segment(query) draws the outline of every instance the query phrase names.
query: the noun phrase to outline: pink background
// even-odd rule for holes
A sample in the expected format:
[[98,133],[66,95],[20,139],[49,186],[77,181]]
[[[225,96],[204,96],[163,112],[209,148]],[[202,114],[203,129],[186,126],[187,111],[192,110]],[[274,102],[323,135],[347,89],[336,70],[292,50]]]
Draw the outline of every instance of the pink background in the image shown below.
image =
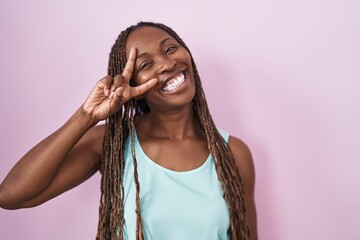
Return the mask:
[[[156,0],[143,1],[46,1],[36,0],[22,1],[0,0],[0,42],[1,102],[0,147],[1,152],[0,181],[23,154],[35,144],[62,125],[82,103],[97,80],[105,74],[109,49],[122,29],[141,20],[162,22],[172,27],[180,34],[191,49],[201,74],[210,107],[218,126],[243,139],[252,150],[257,173],[256,194],[259,236],[262,240],[347,239],[360,240],[360,127],[360,2],[356,0],[254,1],[228,1],[186,0],[177,2]],[[37,240],[94,239],[97,226],[99,195],[99,174],[84,184],[37,208],[14,211],[0,210],[0,239],[32,239]]]

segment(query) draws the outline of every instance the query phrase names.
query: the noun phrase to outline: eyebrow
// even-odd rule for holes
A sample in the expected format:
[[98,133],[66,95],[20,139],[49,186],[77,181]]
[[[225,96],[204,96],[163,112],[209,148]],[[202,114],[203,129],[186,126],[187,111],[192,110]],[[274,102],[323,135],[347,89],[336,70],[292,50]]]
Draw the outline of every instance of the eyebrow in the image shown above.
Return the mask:
[[[167,41],[173,38],[168,37],[170,38],[166,38],[162,40],[159,44],[159,46],[163,46],[166,42]],[[146,52],[145,52],[140,54],[135,58],[137,59],[141,58],[149,54]]]

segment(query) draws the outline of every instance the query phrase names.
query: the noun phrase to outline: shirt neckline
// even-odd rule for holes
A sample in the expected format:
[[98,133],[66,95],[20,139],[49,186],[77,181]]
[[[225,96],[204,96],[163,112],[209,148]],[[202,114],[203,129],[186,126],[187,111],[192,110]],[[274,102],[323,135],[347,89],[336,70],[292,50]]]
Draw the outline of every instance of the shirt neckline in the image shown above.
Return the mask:
[[201,171],[207,167],[211,161],[212,157],[211,158],[211,154],[209,154],[205,162],[200,166],[194,169],[193,169],[186,171],[177,171],[169,169],[160,165],[152,160],[144,151],[141,145],[137,134],[136,129],[134,129],[135,141],[135,149],[139,149],[140,154],[145,160],[145,161],[149,163],[158,169],[165,172],[172,174],[180,175],[184,175],[193,174]]

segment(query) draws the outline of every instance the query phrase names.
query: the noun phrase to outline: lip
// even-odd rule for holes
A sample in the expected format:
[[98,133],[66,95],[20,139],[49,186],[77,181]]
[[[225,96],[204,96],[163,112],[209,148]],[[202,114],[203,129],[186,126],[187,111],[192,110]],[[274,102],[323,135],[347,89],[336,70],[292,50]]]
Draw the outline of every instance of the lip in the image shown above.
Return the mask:
[[182,72],[184,75],[185,76],[184,81],[181,85],[173,90],[169,91],[163,91],[162,89],[158,90],[158,94],[159,93],[162,95],[166,95],[164,96],[168,95],[177,94],[183,91],[185,90],[183,89],[187,89],[189,83],[188,79],[188,75],[187,71]]
[[159,88],[157,88],[158,91],[162,91],[161,90],[167,83],[168,82],[172,79],[176,77],[180,74],[183,73],[186,79],[186,69],[184,68],[180,68],[182,69],[179,69],[168,75],[162,79],[158,79],[160,80],[159,83],[161,84]]

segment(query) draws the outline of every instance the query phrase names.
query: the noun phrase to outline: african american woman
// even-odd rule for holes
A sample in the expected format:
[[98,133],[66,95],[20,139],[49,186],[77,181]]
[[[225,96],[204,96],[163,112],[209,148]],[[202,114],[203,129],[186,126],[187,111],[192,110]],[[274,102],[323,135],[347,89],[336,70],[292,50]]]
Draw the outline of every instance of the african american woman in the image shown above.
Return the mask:
[[[241,140],[216,127],[209,112],[205,97],[195,63],[189,50],[180,37],[170,28],[164,25],[150,22],[141,22],[122,31],[111,50],[107,76],[99,80],[83,104],[64,125],[33,148],[13,167],[0,186],[0,207],[7,209],[27,208],[37,206],[82,183],[97,171],[101,173],[101,193],[98,229],[96,239],[103,240],[123,239],[138,240],[172,240],[179,239],[210,240],[231,239],[236,240],[257,239],[256,214],[254,199],[254,168],[250,151]],[[105,119],[107,123],[99,125],[100,121]]]

